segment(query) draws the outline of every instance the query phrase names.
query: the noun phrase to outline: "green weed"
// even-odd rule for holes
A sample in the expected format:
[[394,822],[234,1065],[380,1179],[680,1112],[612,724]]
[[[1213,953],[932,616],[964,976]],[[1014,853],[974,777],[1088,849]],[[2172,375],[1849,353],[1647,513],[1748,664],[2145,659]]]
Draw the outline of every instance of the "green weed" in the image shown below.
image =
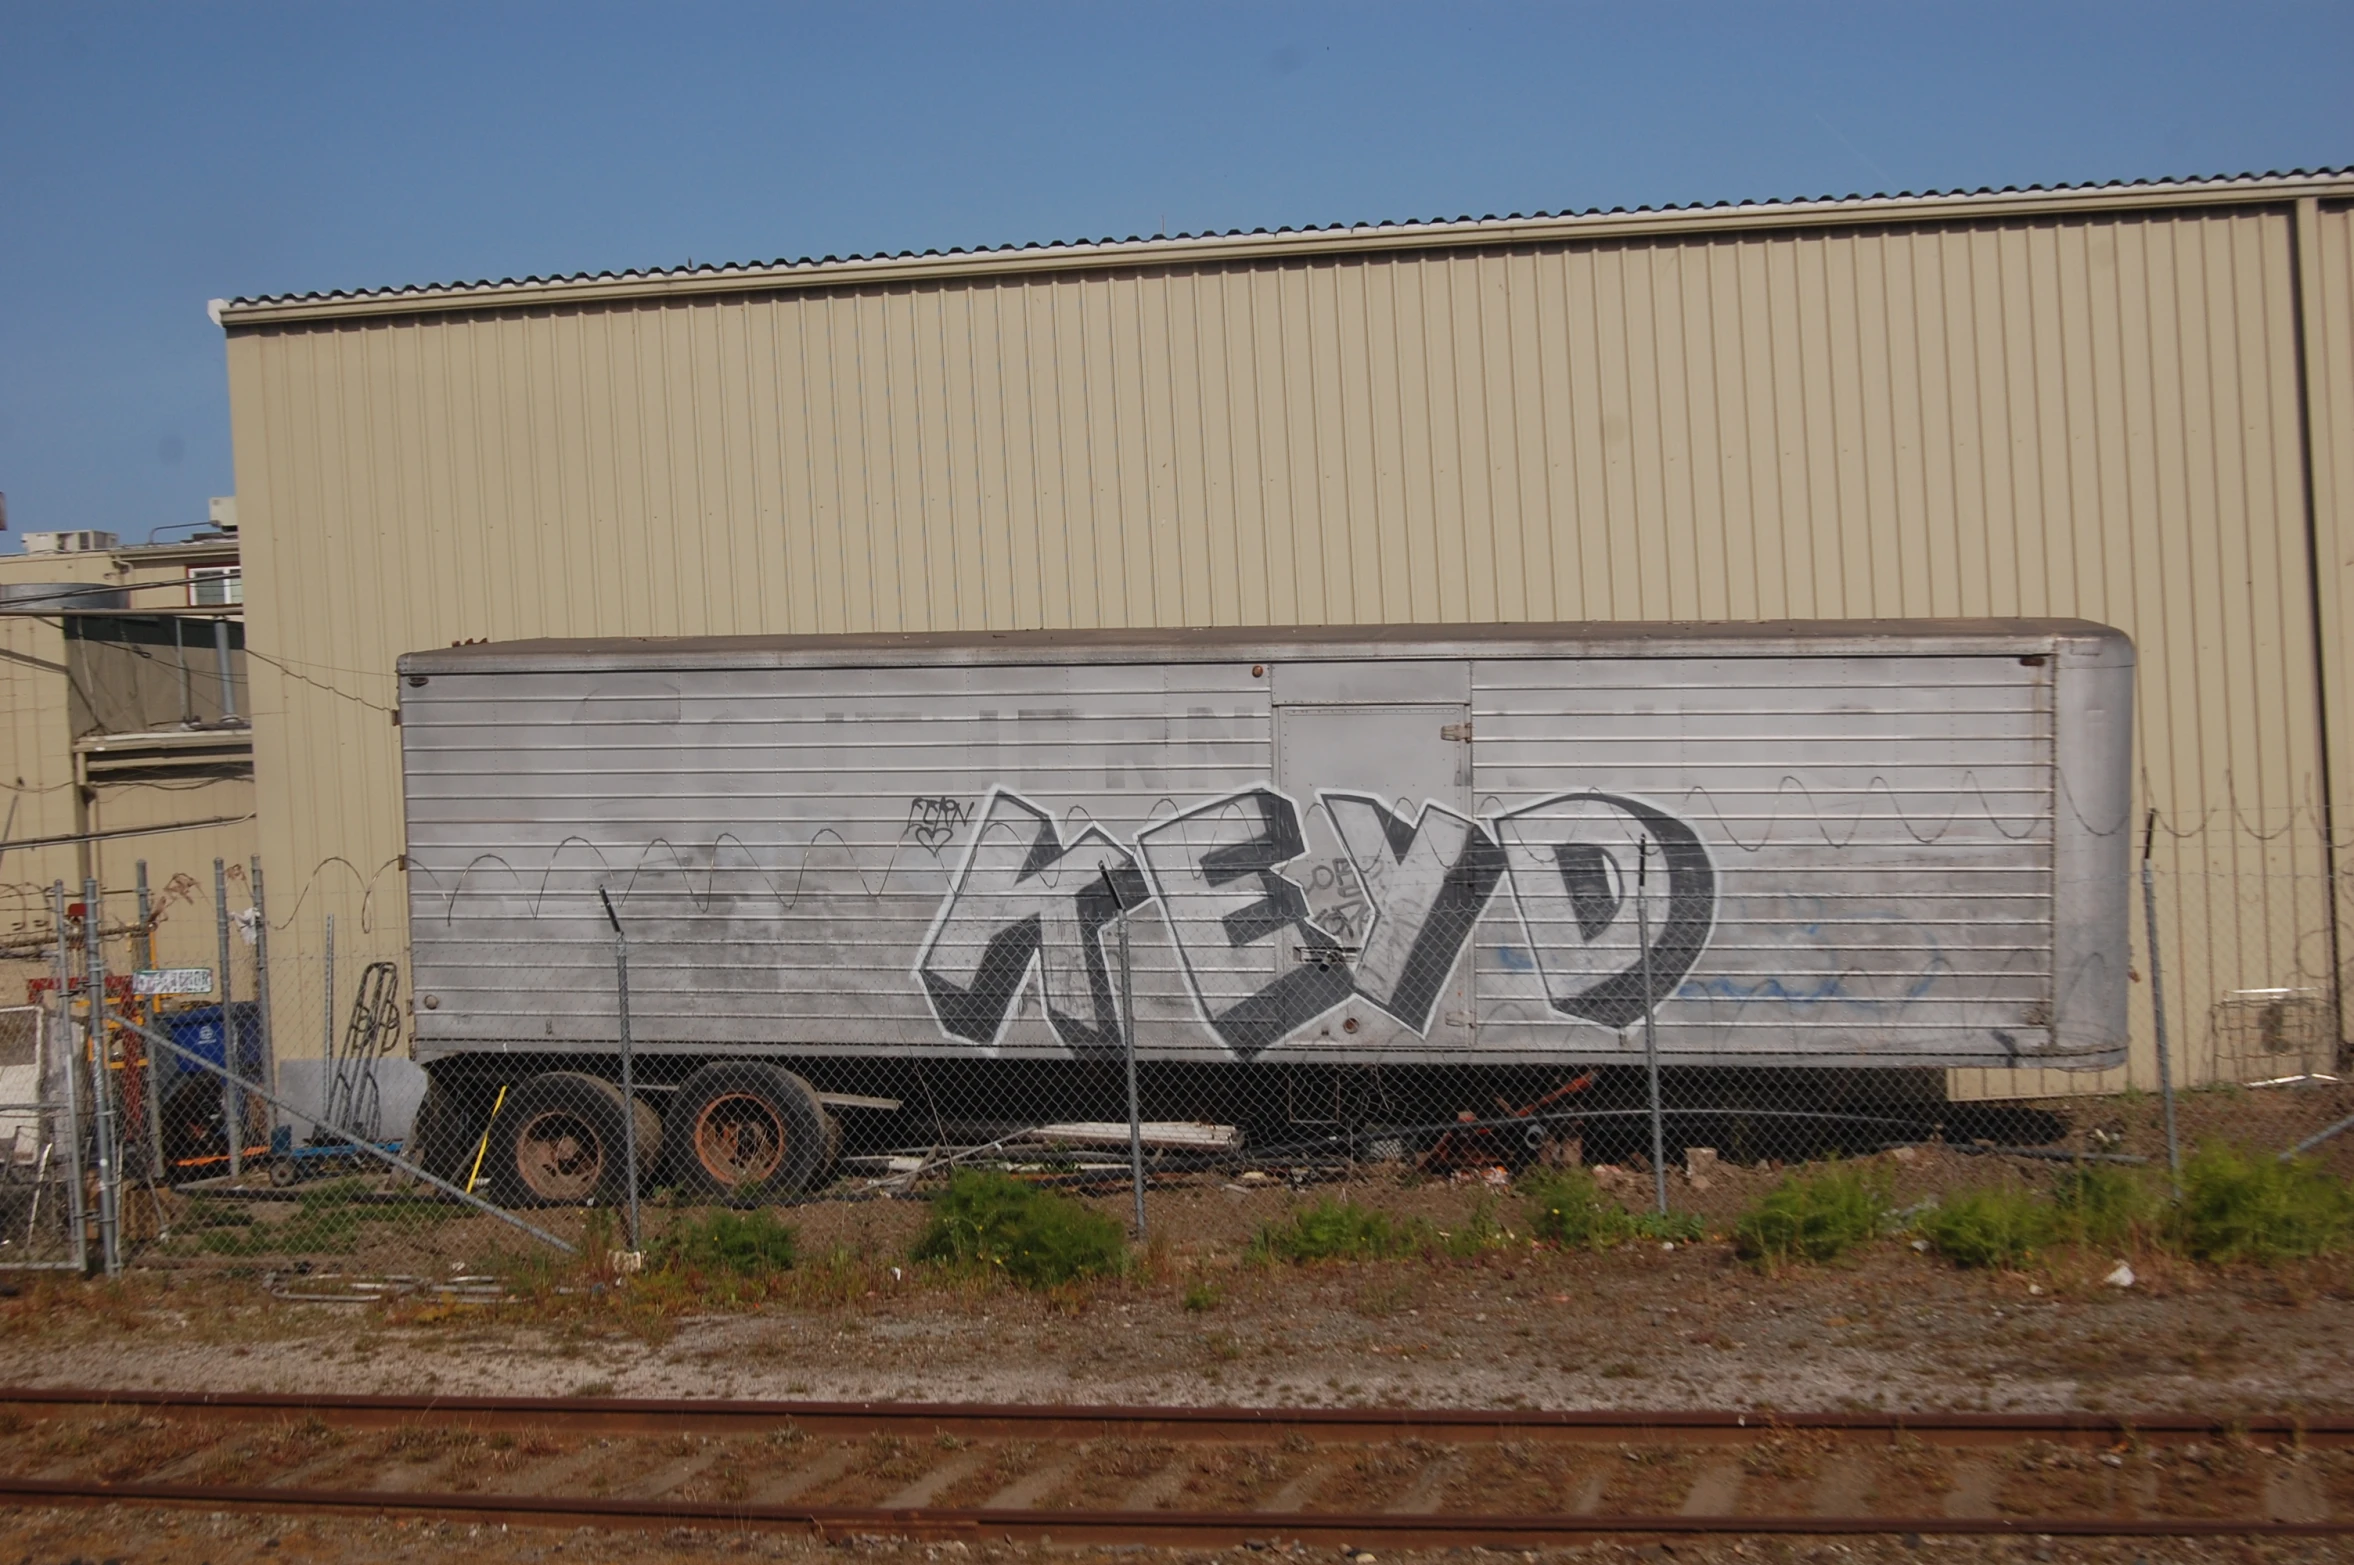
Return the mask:
[[1455,1259],[1470,1259],[1512,1243],[1517,1237],[1498,1220],[1496,1201],[1483,1190],[1462,1222],[1452,1229],[1433,1232],[1430,1236],[1438,1252]]
[[1734,1230],[1735,1249],[1743,1258],[1766,1267],[1794,1261],[1825,1262],[1880,1233],[1889,1208],[1885,1181],[1850,1166],[1834,1165],[1817,1173],[1789,1175],[1737,1218]]
[[1394,1221],[1387,1215],[1349,1202],[1326,1199],[1295,1211],[1286,1222],[1263,1226],[1251,1245],[1255,1255],[1298,1263],[1328,1260],[1375,1260],[1407,1255],[1422,1249],[1434,1236],[1419,1223]]
[[1537,1237],[1571,1248],[1602,1250],[1635,1241],[1693,1242],[1705,1236],[1705,1222],[1695,1213],[1631,1212],[1603,1193],[1591,1174],[1581,1166],[1534,1173],[1523,1182],[1523,1193],[1530,1199],[1528,1218]]
[[671,1269],[729,1273],[752,1276],[792,1269],[797,1257],[797,1232],[769,1209],[756,1208],[746,1211],[720,1209],[690,1220],[655,1240],[649,1248],[649,1263]]
[[1571,1248],[1606,1249],[1630,1238],[1631,1215],[1614,1200],[1604,1194],[1590,1172],[1581,1166],[1537,1172],[1525,1178],[1522,1189],[1530,1202],[1527,1216],[1537,1237]]
[[1128,1265],[1128,1250],[1120,1224],[1070,1198],[996,1173],[959,1171],[933,1203],[930,1221],[911,1252],[915,1260],[997,1268],[1024,1287],[1050,1288],[1087,1277],[1120,1273]]
[[1209,1279],[1196,1279],[1188,1284],[1182,1293],[1182,1306],[1188,1313],[1205,1313],[1216,1309],[1223,1301],[1221,1290]]
[[1941,1255],[1967,1268],[2015,1267],[2060,1238],[2066,1229],[2062,1212],[2039,1193],[2016,1186],[1996,1186],[1962,1192],[1921,1216],[1917,1227]]
[[2116,1249],[2159,1227],[2164,1212],[2148,1180],[2122,1168],[2087,1163],[2063,1172],[2054,1185],[2053,1200],[2068,1238],[2101,1249]]
[[2283,1162],[2264,1154],[2248,1155],[2227,1146],[2212,1146],[2199,1151],[2183,1168],[2183,1196],[2170,1215],[2169,1235],[2185,1253],[2202,1262],[2269,1261],[2317,1255],[2344,1245],[2354,1234],[2354,1190],[2308,1161]]
[[1667,1212],[1629,1213],[1629,1238],[1642,1241],[1665,1241],[1683,1243],[1698,1241],[1706,1236],[1706,1223],[1697,1213]]

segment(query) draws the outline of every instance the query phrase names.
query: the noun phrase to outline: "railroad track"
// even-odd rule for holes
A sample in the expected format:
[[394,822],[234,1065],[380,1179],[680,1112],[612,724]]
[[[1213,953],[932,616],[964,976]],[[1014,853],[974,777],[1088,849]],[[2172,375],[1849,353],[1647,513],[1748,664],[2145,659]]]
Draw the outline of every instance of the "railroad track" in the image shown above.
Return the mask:
[[513,1524],[814,1529],[825,1534],[1203,1544],[1266,1541],[1399,1547],[1480,1543],[1515,1546],[1641,1534],[1940,1534],[2321,1536],[2354,1532],[2354,1419],[1842,1414],[1590,1413],[1218,1408],[1109,1408],[568,1399],[340,1397],[0,1388],[0,1501],[18,1506],[98,1503],[418,1517]]

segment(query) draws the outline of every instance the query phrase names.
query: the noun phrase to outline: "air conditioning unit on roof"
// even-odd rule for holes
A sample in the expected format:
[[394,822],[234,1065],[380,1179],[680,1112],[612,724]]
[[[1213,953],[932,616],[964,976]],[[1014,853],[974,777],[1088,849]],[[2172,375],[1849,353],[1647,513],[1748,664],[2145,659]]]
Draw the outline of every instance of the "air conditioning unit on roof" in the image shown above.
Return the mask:
[[117,533],[100,530],[76,530],[72,531],[30,532],[24,535],[23,549],[26,554],[98,552],[112,550],[118,546],[119,540]]

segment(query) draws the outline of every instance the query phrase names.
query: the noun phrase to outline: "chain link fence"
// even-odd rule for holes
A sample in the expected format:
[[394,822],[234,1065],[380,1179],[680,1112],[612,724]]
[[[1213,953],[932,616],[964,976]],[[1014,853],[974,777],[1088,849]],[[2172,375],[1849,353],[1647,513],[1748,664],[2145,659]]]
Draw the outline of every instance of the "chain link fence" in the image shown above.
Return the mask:
[[[1727,1038],[1770,1050],[1778,1018],[1842,1002],[1835,982],[1727,996],[1680,988],[1559,1062],[1480,1066],[1265,1054],[1249,1064],[1131,1049],[1140,1027],[1193,1005],[1180,947],[1113,867],[1069,899],[1083,922],[1077,965],[1056,971],[1043,944],[967,952],[976,982],[946,997],[1005,1033],[1023,1027],[1077,1040],[1061,1060],[859,1047],[727,1055],[631,1022],[679,1005],[677,954],[632,943],[627,896],[589,906],[602,937],[558,960],[498,969],[505,1041],[493,1049],[439,1049],[418,1023],[448,1001],[414,991],[401,942],[379,929],[341,931],[315,906],[272,922],[257,867],[214,884],[215,963],[204,969],[154,967],[138,890],[54,887],[45,949],[13,951],[0,1034],[0,1265],[93,1272],[195,1264],[335,1289],[463,1289],[531,1257],[638,1252],[704,1209],[926,1196],[958,1168],[987,1168],[1113,1200],[1144,1229],[1164,1193],[1230,1183],[1508,1183],[1535,1167],[1585,1165],[1628,1206],[1723,1218],[1762,1175],[1818,1160],[1923,1148],[1984,1177],[2090,1161],[2145,1168],[2153,1180],[2209,1144],[2313,1156],[2354,1175],[2353,1102],[2325,943],[2327,879],[2283,876],[2248,885],[2181,871],[2135,879],[2134,1046],[2125,1065],[2085,1072],[1748,1063]],[[2282,948],[2320,959],[2244,985],[2249,938],[2218,906],[2300,932]],[[1345,985],[1362,948],[1288,951],[1285,983]],[[1335,1042],[1356,1024],[1339,1005],[1324,1013]],[[701,1002],[724,1011],[745,997],[715,992]],[[1629,892],[1639,923],[1660,908]]]

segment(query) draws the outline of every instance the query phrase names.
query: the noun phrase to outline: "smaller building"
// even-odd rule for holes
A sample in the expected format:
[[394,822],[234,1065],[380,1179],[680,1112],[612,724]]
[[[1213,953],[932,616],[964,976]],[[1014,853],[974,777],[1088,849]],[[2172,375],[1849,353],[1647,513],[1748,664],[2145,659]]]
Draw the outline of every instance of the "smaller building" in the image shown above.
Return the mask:
[[26,533],[24,552],[0,555],[0,1008],[25,1003],[28,981],[49,976],[56,951],[50,888],[62,880],[77,904],[87,879],[101,883],[105,929],[124,929],[136,922],[136,889],[143,864],[155,913],[153,958],[158,964],[212,967],[218,961],[212,864],[224,861],[234,910],[246,908],[245,867],[254,850],[252,755],[239,545],[233,499],[215,501],[208,526],[183,541],[126,546],[111,532]]

